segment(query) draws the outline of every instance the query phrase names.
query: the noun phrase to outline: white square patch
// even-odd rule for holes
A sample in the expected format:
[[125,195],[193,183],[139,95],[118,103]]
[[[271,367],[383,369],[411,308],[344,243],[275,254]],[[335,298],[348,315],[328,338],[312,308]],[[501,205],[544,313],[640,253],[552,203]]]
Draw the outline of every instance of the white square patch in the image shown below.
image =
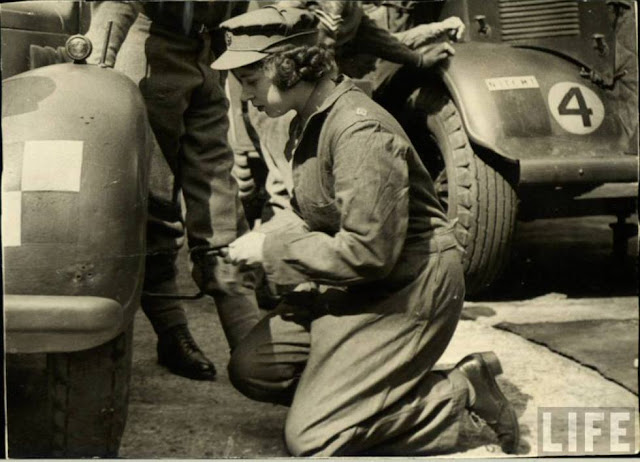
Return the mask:
[[83,154],[83,141],[65,140],[45,140],[41,141],[26,141],[24,146],[21,191],[64,191],[79,192],[80,188],[82,162]]
[[2,243],[3,247],[12,247],[21,245],[21,198],[22,194],[19,192],[2,192]]

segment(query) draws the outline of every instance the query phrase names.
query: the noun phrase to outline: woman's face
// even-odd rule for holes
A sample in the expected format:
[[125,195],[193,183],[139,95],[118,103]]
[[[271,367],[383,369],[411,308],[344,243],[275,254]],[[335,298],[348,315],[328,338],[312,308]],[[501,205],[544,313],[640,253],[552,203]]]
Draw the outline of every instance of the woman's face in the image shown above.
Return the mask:
[[241,99],[244,101],[250,101],[259,111],[264,112],[270,117],[278,117],[294,109],[294,100],[290,91],[283,91],[277,88],[267,76],[262,68],[259,66],[236,69],[233,73],[240,82],[242,86],[242,92]]

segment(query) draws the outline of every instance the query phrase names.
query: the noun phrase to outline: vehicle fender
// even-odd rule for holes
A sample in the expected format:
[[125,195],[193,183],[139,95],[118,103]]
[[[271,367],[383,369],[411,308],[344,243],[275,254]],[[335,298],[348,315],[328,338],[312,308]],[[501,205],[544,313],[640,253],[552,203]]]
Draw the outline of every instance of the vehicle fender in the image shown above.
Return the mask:
[[[455,46],[456,54],[442,71],[442,78],[460,113],[468,135],[473,142],[509,159],[516,160],[545,157],[600,156],[621,156],[625,147],[622,132],[611,95],[580,75],[581,66],[545,51],[512,47],[507,45],[486,43],[462,43]],[[579,107],[575,92],[566,96],[572,88],[577,88],[585,101]],[[583,105],[585,114],[579,114]]]
[[3,81],[2,115],[3,135],[3,237],[5,293],[19,295],[92,296],[114,300],[126,310],[125,323],[129,321],[139,302],[144,266],[149,161],[148,156],[152,140],[144,102],[135,83],[117,71],[88,65],[68,63],[48,66],[20,74]]

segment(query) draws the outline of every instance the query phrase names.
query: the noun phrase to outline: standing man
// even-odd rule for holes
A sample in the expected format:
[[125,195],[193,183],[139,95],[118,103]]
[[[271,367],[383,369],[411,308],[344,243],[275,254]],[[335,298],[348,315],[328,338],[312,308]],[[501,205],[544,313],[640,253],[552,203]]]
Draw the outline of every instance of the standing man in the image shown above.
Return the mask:
[[[224,332],[232,350],[257,321],[259,313],[253,291],[237,291],[228,280],[229,266],[219,257],[215,257],[210,250],[227,244],[248,230],[237,192],[237,186],[231,175],[233,156],[227,142],[228,119],[227,115],[228,103],[223,90],[221,75],[209,67],[215,56],[217,33],[220,22],[246,10],[247,2],[124,2],[106,1],[93,4],[91,27],[87,34],[95,46],[91,60],[96,64],[106,51],[104,65],[121,71],[137,83],[146,102],[150,124],[158,142],[158,148],[151,155],[151,164],[146,269],[144,289],[147,293],[175,294],[178,290],[176,280],[176,257],[185,240],[185,230],[193,266],[192,276],[201,290],[213,295]],[[176,374],[198,380],[213,380],[216,374],[215,366],[202,352],[190,334],[184,308],[178,300],[143,295],[142,307],[158,336],[157,350],[159,362]],[[112,25],[108,45],[105,40],[110,21]]]

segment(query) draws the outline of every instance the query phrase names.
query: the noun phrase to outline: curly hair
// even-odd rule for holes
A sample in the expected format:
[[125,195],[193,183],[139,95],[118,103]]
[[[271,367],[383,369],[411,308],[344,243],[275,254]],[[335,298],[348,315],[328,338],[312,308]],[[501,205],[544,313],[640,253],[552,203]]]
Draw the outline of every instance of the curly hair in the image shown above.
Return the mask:
[[333,53],[330,49],[320,46],[301,46],[289,45],[289,46],[265,58],[261,63],[266,75],[268,76],[276,87],[281,90],[286,90],[291,88],[296,85],[299,81],[314,82],[319,80],[324,76],[329,74],[336,68]]

